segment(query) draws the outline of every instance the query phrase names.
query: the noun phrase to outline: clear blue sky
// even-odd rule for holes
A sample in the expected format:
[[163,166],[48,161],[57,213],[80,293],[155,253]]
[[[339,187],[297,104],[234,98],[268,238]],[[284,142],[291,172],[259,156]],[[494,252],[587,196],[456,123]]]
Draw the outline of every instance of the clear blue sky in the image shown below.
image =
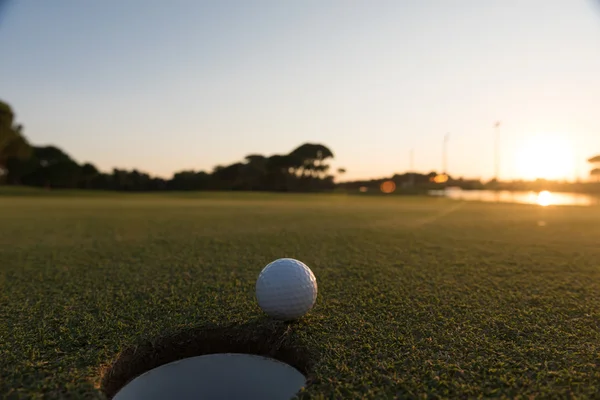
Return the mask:
[[156,0],[40,1],[13,1],[0,17],[0,98],[11,104],[32,143],[58,145],[80,162],[90,161],[103,170],[133,167],[166,178],[179,169],[212,169],[215,165],[236,162],[249,153],[285,153],[304,142],[320,142],[330,147],[337,156],[333,165],[347,167],[347,178],[380,177],[409,169],[409,151],[414,148],[414,168],[419,171],[441,170],[442,138],[449,131],[448,168],[452,175],[488,178],[494,174],[494,122],[501,119],[501,176],[510,179],[533,169],[521,167],[517,159],[525,151],[526,157],[551,133],[555,146],[572,146],[568,158],[580,160],[568,168],[568,174],[586,174],[585,158],[600,152],[600,3],[589,0],[441,0],[353,1],[349,0],[257,1],[160,1]]

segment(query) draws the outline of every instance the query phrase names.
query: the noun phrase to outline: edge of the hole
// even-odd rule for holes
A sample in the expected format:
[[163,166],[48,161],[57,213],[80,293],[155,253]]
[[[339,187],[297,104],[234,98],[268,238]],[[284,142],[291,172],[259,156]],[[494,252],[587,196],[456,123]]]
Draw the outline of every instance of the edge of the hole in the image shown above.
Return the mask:
[[165,364],[194,356],[222,353],[233,353],[257,355],[274,359],[292,366],[307,378],[307,387],[310,383],[310,372],[314,363],[315,355],[311,350],[300,344],[294,334],[293,324],[275,321],[238,324],[220,325],[209,325],[187,328],[141,341],[119,353],[112,363],[103,369],[100,385],[100,389],[109,400],[113,398],[125,385],[144,373]]

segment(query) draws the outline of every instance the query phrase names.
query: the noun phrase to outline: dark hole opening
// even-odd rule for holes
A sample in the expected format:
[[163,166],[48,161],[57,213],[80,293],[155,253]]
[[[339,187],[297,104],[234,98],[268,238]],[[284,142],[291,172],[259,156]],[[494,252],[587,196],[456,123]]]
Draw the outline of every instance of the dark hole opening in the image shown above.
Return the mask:
[[128,348],[121,353],[105,372],[101,381],[101,389],[109,399],[113,398],[119,390],[139,375],[165,364],[185,358],[209,354],[222,353],[240,353],[266,356],[288,364],[295,368],[307,377],[307,385],[311,382],[309,373],[313,364],[313,357],[310,350],[298,344],[294,337],[294,324],[275,321],[266,320],[240,324],[218,325],[207,325],[185,329],[144,341]]

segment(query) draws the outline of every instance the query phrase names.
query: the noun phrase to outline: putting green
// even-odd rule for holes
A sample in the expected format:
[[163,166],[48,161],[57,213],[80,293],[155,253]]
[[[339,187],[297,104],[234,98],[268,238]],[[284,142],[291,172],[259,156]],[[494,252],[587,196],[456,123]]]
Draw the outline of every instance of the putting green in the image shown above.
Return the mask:
[[[270,355],[293,365],[308,376],[306,395],[312,398],[467,397],[489,396],[592,397],[600,392],[600,267],[600,208],[531,206],[504,204],[460,203],[442,199],[365,196],[321,195],[228,194],[215,193],[138,195],[70,193],[66,194],[0,196],[0,398],[99,398],[146,368],[166,362],[168,358],[223,351]],[[267,263],[279,257],[294,257],[308,264],[319,282],[319,295],[315,308],[302,320],[289,324],[273,322],[263,316],[254,299],[254,280]]]

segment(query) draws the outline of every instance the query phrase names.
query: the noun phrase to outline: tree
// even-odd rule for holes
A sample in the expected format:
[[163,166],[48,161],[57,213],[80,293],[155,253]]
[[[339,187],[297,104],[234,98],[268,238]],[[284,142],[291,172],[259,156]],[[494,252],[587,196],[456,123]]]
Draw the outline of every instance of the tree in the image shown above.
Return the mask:
[[313,170],[314,176],[320,178],[325,178],[326,175],[330,168],[330,166],[325,164],[314,165]]
[[76,188],[81,178],[81,168],[75,161],[69,160],[71,161],[63,161],[49,165],[43,168],[44,176],[45,186],[49,188]]
[[262,190],[266,184],[265,179],[266,179],[268,158],[262,155],[256,154],[252,154],[245,157],[246,162],[241,172],[244,183],[245,190]]
[[239,162],[226,166],[218,166],[214,168],[212,175],[214,185],[216,189],[227,190],[239,190],[242,185],[241,177],[241,173],[245,164]]
[[26,159],[12,158],[8,158],[6,165],[6,183],[10,185],[18,185],[23,184],[27,185],[31,185],[34,183],[28,182],[28,177],[32,174],[39,168],[39,164],[34,157],[30,157]]
[[[600,181],[600,168],[596,167],[597,168],[593,168],[590,172],[590,176],[596,180],[596,181]],[[600,155],[596,155],[596,156],[589,158],[587,161],[592,164],[600,164]]]
[[205,190],[210,188],[211,178],[210,174],[202,171],[196,172],[192,170],[188,170],[175,173],[172,179],[168,183],[167,188],[173,190],[182,190],[186,191],[195,190]]
[[595,155],[597,156],[592,157],[587,160],[589,164],[590,163],[600,163],[600,155]]
[[43,146],[39,147],[35,146],[33,153],[34,157],[38,160],[39,164],[43,167],[47,167],[55,164],[66,163],[76,163],[69,155],[59,148],[55,146]]
[[89,163],[85,163],[85,164],[81,166],[80,181],[78,186],[81,188],[87,188],[85,189],[93,188],[93,183],[95,179],[100,173],[97,168],[93,165]]
[[265,165],[266,161],[267,161],[267,157],[264,156],[259,154],[250,154],[245,157],[245,160],[247,164],[263,165]]
[[9,158],[6,165],[8,170],[7,182],[11,184],[23,184],[33,186],[56,187],[62,188],[78,186],[81,173],[81,167],[67,154],[60,149],[54,146],[47,146],[39,147],[35,146],[31,148],[29,159],[20,159],[16,157]]
[[125,170],[121,170],[116,168],[113,168],[111,179],[111,182],[115,190],[130,190],[133,186],[129,178],[129,174]]
[[292,151],[290,155],[294,161],[294,167],[299,170],[300,176],[319,176],[328,170],[328,167],[323,167],[324,160],[335,157],[334,156],[330,149],[323,145],[310,143],[305,143]]
[[14,125],[14,113],[12,109],[7,103],[0,101],[0,175],[5,175],[8,171],[8,164],[10,159],[14,159],[23,161],[30,157],[31,153],[31,149],[27,140],[22,132],[23,128],[22,125]]
[[340,177],[344,175],[347,172],[345,168],[339,168],[338,167],[337,172]]
[[[131,171],[114,168],[110,173],[102,173],[91,163],[79,164],[61,149],[55,146],[30,146],[22,133],[22,125],[14,125],[14,113],[8,104],[0,102],[0,175],[7,183],[52,188],[73,188],[130,191],[163,190],[252,190],[301,191],[329,190],[334,187],[333,176],[328,174],[330,167],[325,161],[333,156],[332,150],[322,144],[306,143],[298,147],[288,154],[277,154],[270,156],[258,154],[250,154],[241,161],[226,166],[216,165],[212,172],[179,171],[168,182],[135,169]],[[338,169],[338,173],[344,173],[345,169]]]
[[70,188],[77,187],[81,174],[81,167],[65,152],[55,146],[35,146],[33,150],[32,158],[35,162],[36,168],[34,172],[23,178],[27,181],[33,180],[37,185],[42,186],[56,188]]
[[295,191],[298,187],[297,181],[298,179],[295,172],[299,165],[297,158],[289,154],[287,155],[275,155],[268,157],[266,164],[266,171],[263,179],[264,179],[263,190],[284,191]]

